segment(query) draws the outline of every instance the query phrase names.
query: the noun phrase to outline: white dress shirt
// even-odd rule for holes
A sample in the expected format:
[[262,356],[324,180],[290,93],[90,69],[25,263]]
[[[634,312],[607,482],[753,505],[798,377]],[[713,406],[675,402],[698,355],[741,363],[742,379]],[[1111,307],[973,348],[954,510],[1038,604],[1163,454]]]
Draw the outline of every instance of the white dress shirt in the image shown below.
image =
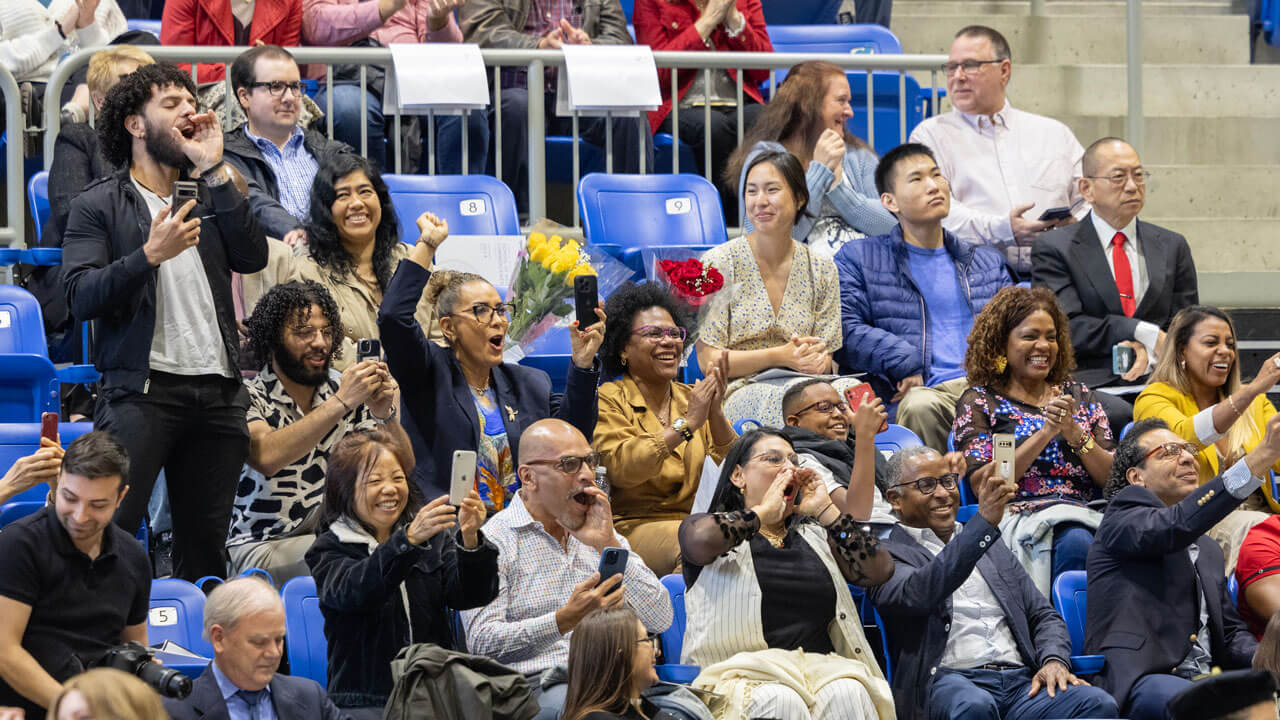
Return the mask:
[[[1003,610],[987,582],[975,566],[964,583],[951,595],[952,609],[948,637],[940,665],[951,669],[967,669],[989,664],[1024,665]],[[933,556],[939,554],[946,545],[932,529],[899,525]],[[957,522],[953,541],[965,527]]]
[[912,130],[910,141],[926,144],[933,151],[940,169],[951,185],[951,208],[942,225],[963,240],[996,246],[1019,271],[1030,270],[1030,247],[1018,247],[1014,243],[1009,214],[1018,204],[1035,203],[1022,217],[1035,220],[1047,209],[1081,204],[1072,213],[1080,219],[1088,209],[1079,193],[1076,180],[1082,176],[1081,161],[1084,149],[1067,126],[1054,119],[1014,109],[1006,100],[1003,108],[993,116],[966,114],[957,110],[929,118]]

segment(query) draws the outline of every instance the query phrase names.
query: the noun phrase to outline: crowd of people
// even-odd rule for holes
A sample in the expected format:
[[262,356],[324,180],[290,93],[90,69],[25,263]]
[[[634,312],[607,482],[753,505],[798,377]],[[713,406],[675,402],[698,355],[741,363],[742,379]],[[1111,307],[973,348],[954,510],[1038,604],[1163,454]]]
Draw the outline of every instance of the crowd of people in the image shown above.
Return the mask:
[[[166,42],[252,45],[228,69],[233,99],[244,119],[229,129],[189,72],[127,45],[100,51],[86,77],[97,129],[70,122],[59,136],[50,193],[63,266],[41,280],[67,321],[92,321],[101,384],[80,408],[96,429],[66,446],[49,440],[3,475],[0,500],[46,481],[49,505],[0,532],[0,706],[70,718],[287,720],[431,716],[591,719],[1219,717],[1275,693],[1280,661],[1280,503],[1269,471],[1280,468],[1280,419],[1266,395],[1280,380],[1280,353],[1245,381],[1231,315],[1198,302],[1194,262],[1183,236],[1139,220],[1149,176],[1135,150],[1118,137],[1082,144],[1059,122],[1012,108],[1004,93],[1013,68],[1006,40],[991,27],[962,28],[945,67],[953,111],[930,118],[882,158],[844,128],[852,112],[843,72],[820,61],[795,66],[770,102],[747,92],[750,127],[741,146],[728,139],[731,112],[712,112],[712,169],[744,231],[701,256],[726,279],[722,296],[696,313],[665,284],[628,282],[612,292],[587,325],[573,320],[564,392],[542,371],[504,357],[514,307],[489,278],[436,265],[449,224],[428,210],[416,219],[416,237],[401,237],[379,155],[355,153],[343,133],[383,119],[349,114],[351,85],[333,87],[336,139],[306,127],[301,68],[282,44],[476,40],[500,48],[629,41],[618,3],[418,0],[261,2],[215,18],[199,0],[166,4]],[[207,596],[203,621],[214,657],[187,697],[164,699],[106,665],[123,643],[146,643],[152,561],[134,539],[162,470],[173,526],[173,575],[190,580],[262,568],[276,584],[313,577],[327,645],[327,687],[281,672],[286,618],[277,589],[257,576],[228,580]],[[657,48],[768,50],[758,1],[706,0],[637,6],[637,31]],[[1067,622],[1051,604],[1053,581],[1075,570],[1088,574],[1083,650],[1106,658],[1100,671],[1075,674]],[[678,106],[723,103],[735,74],[678,74]],[[647,119],[612,118],[619,159],[672,122],[668,105]],[[673,625],[676,586],[686,613],[680,657],[659,657],[658,635]],[[919,437],[887,458],[874,442],[891,419]],[[502,112],[524,112],[529,79],[504,73]],[[861,603],[878,609],[888,644],[882,658],[864,634]],[[658,663],[697,666],[689,687],[657,683]],[[469,491],[456,496],[451,469],[470,452],[477,468]],[[81,29],[107,0],[79,0],[63,19]],[[677,112],[682,135],[702,137],[703,112]],[[527,138],[504,134],[503,158],[523,158]],[[438,133],[488,132],[473,114]],[[1015,441],[1012,463],[996,456],[1004,435]],[[515,161],[502,170],[514,190],[524,169]],[[700,380],[681,381],[695,347]]]

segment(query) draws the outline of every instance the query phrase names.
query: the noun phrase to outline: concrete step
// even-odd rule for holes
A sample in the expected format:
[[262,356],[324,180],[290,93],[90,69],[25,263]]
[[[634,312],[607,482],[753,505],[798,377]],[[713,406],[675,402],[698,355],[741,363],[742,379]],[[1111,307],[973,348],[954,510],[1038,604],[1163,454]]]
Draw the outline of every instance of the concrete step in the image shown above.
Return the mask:
[[[1030,16],[1030,4],[1025,0],[900,0],[894,3],[893,16],[914,19],[944,15],[981,16],[1000,15]],[[1246,10],[1243,5],[1224,0],[1210,0],[1203,2],[1149,2],[1143,4],[1144,16],[1161,15],[1218,15],[1243,14]],[[1124,16],[1127,4],[1118,0],[1068,0],[1047,2],[1047,15]]]
[[[1280,244],[1273,241],[1280,232],[1280,219],[1268,218],[1162,216],[1143,213],[1144,220],[1183,234],[1188,240],[1199,273],[1258,272],[1280,272]],[[1273,284],[1264,291],[1280,305],[1280,284]]]
[[[1247,165],[1280,164],[1280,139],[1275,118],[1259,117],[1239,117],[1211,118],[1182,116],[1178,117],[1146,117],[1145,122],[1145,146],[1142,153],[1144,162],[1149,164],[1208,165]],[[1109,136],[1123,137],[1127,132],[1125,116],[1110,117],[1057,115],[1057,119],[1068,125],[1085,147],[1096,139]],[[1261,187],[1278,187],[1274,178],[1268,186]]]
[[[1143,102],[1145,117],[1254,118],[1280,118],[1280,67],[1240,65],[1217,66],[1148,64],[1143,67]],[[1009,91],[1011,101],[1024,109],[1054,117],[1065,117],[1084,112],[1096,116],[1124,116],[1127,112],[1126,68],[1119,64],[1091,65],[1015,65]]]
[[1280,193],[1275,192],[1280,176],[1280,167],[1253,165],[1156,165],[1144,163],[1153,175],[1148,184],[1144,216],[1162,217],[1245,218],[1256,220],[1280,218]]
[[[956,30],[969,24],[985,24],[999,30],[1009,41],[1015,66],[1015,78],[1023,64],[1043,64],[1047,65],[1124,63],[1125,59],[1125,22],[1113,15],[1049,15],[1045,16],[929,13],[927,17],[905,15],[895,9],[892,27],[907,53],[947,53]],[[1249,63],[1248,20],[1245,15],[1174,15],[1152,14],[1144,17],[1143,52],[1145,63],[1153,64],[1242,65]]]

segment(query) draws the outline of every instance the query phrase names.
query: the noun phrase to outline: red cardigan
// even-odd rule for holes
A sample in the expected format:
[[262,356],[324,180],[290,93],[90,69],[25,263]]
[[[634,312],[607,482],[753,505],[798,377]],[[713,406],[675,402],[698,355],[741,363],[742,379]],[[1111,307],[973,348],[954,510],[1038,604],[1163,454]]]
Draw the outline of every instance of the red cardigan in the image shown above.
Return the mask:
[[[701,13],[690,0],[635,0],[633,19],[638,45],[648,45],[653,51],[704,51],[709,49],[698,34],[695,23]],[[737,0],[736,5],[746,22],[744,29],[736,38],[730,38],[722,25],[716,27],[709,38],[717,51],[773,52],[767,31],[760,0]],[[660,108],[649,113],[651,130],[656,131],[671,110],[671,69],[658,68],[659,88],[665,100]],[[765,102],[757,87],[768,79],[768,70],[748,70],[744,79],[743,93],[760,103]],[[700,70],[680,70],[678,78],[678,94],[682,99]],[[736,71],[730,70],[729,74],[736,82]]]
[[[229,0],[166,0],[163,11],[161,39],[163,45],[234,46],[234,19]],[[302,11],[301,0],[256,0],[249,36],[249,46],[259,42],[287,47],[295,47],[300,44]],[[224,80],[224,65],[200,63],[197,67],[197,81],[201,83]],[[184,71],[189,71],[188,64],[179,64]]]

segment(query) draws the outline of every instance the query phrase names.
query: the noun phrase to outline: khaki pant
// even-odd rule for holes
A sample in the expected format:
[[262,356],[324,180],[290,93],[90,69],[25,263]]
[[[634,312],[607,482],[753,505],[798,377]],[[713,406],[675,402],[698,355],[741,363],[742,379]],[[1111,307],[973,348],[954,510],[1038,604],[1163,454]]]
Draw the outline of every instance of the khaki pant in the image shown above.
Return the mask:
[[944,454],[947,449],[947,439],[954,421],[957,403],[969,384],[967,378],[957,378],[932,387],[916,387],[907,392],[898,405],[896,423],[911,430],[920,437],[925,445]]
[[227,578],[233,578],[249,568],[259,568],[268,572],[278,588],[294,577],[310,575],[310,570],[303,557],[315,540],[314,534],[256,542],[251,542],[229,547],[228,552],[230,560]]
[[681,520],[656,520],[643,522],[620,520],[615,523],[615,527],[627,539],[632,551],[640,555],[647,567],[660,577],[676,571],[680,564],[680,551],[677,534]]

